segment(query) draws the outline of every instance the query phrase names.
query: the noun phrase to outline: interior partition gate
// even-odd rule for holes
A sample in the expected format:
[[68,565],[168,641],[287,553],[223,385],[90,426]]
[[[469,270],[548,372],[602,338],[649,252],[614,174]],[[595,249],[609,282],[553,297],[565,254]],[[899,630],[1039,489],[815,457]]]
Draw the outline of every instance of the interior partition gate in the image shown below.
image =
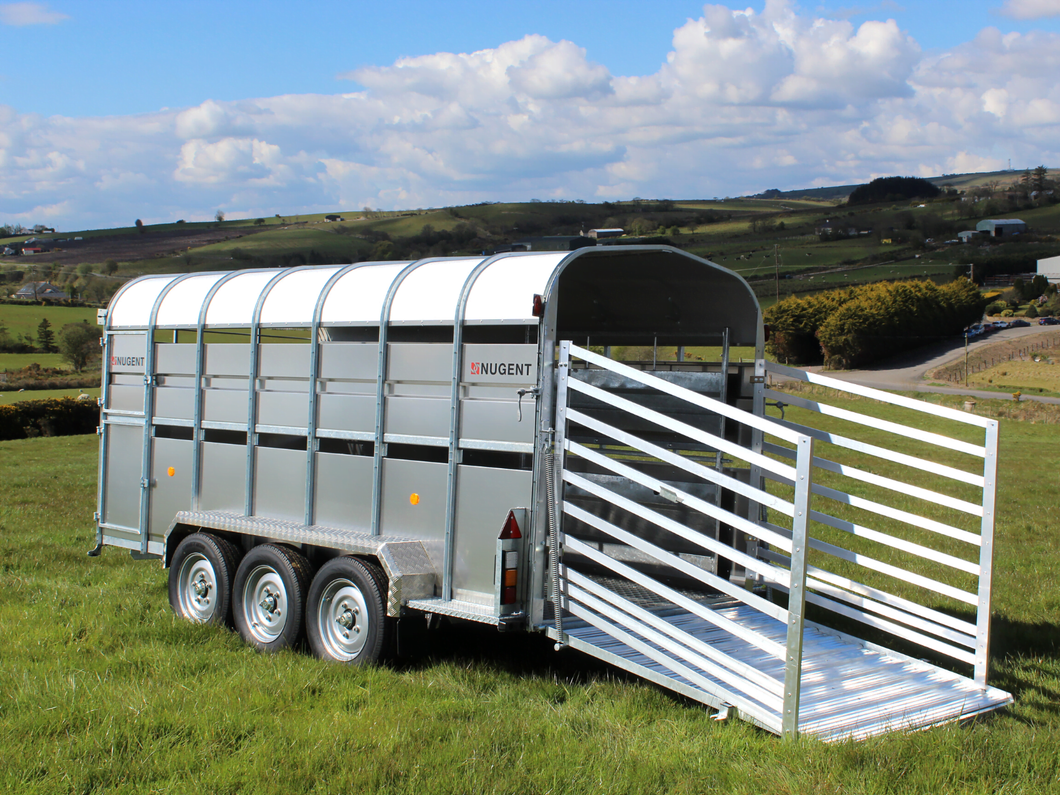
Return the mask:
[[[765,364],[755,365],[752,411],[727,403],[728,365],[716,371],[648,372],[563,341],[559,346],[554,455],[555,516],[550,547],[555,551],[552,637],[682,694],[792,739],[803,732],[829,740],[925,726],[986,712],[1010,703],[1011,697],[986,683],[996,422],[973,417],[970,424],[986,433],[982,445],[827,406],[819,397],[795,397],[766,388]],[[978,474],[793,420],[764,416],[768,398],[802,412],[908,439],[974,458],[985,467]],[[978,491],[978,502],[904,482],[888,469],[885,475],[823,456],[815,447],[846,450]],[[923,500],[941,510],[969,516],[978,524],[975,532],[863,495],[860,486]],[[842,390],[961,422],[965,415],[784,368],[783,376]],[[924,647],[929,655],[972,666],[971,678],[903,652],[908,643]],[[944,566],[975,585],[952,585],[923,571]],[[829,615],[846,622],[843,632],[820,623]],[[978,614],[970,620],[948,604],[972,606]],[[879,546],[892,554],[875,556],[858,543]],[[955,543],[975,550],[971,556],[949,550]],[[943,540],[933,547],[922,542],[917,533]],[[900,586],[889,590],[879,578],[894,578]],[[844,492],[837,480],[851,480],[857,487]],[[894,555],[915,558],[922,566],[894,560]],[[871,527],[863,515],[879,517],[884,524]],[[865,628],[864,638],[851,634],[850,626]],[[889,635],[903,651],[886,646]],[[844,546],[834,536],[852,539]]]

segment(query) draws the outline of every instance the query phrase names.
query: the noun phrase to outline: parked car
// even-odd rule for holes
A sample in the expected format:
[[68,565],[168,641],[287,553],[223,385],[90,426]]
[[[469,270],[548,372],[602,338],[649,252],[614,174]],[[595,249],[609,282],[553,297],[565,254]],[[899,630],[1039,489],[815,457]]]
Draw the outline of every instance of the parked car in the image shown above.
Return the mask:
[[1039,318],[1038,323],[1040,325],[1060,325],[1060,319],[1055,317],[1047,316]]
[[1017,319],[1009,322],[1009,328],[1025,327],[1029,327],[1030,325],[1029,321],[1021,319]]

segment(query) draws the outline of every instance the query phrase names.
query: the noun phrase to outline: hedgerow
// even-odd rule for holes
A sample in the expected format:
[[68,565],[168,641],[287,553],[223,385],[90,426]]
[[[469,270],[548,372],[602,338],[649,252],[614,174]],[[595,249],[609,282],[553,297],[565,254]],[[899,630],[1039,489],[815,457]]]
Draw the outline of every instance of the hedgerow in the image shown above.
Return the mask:
[[838,369],[863,366],[880,358],[922,345],[927,342],[959,333],[963,328],[981,317],[986,301],[972,282],[962,278],[942,286],[926,281],[883,282],[821,293],[806,299],[787,299],[766,310],[766,321],[773,331],[769,349],[778,360],[795,364],[823,363],[827,366]]
[[95,400],[79,400],[75,398],[56,398],[40,400],[27,400],[7,405],[0,405],[0,440],[22,439],[43,436],[59,436],[94,433],[99,421],[99,409]]

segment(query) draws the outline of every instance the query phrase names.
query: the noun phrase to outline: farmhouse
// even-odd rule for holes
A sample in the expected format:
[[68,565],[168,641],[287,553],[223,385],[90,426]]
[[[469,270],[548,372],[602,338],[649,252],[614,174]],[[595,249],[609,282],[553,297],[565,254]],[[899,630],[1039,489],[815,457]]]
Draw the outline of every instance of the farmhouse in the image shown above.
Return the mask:
[[52,301],[65,300],[71,297],[60,288],[48,282],[30,282],[25,285],[16,292],[13,297],[20,300],[39,301]]
[[587,234],[588,238],[598,239],[621,237],[625,231],[621,228],[605,228],[603,229],[590,229]]

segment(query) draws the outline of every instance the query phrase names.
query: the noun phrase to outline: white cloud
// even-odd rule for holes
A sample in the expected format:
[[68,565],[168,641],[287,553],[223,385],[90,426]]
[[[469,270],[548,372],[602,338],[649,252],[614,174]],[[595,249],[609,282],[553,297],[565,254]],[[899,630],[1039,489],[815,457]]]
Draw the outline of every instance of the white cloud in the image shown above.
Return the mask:
[[1000,10],[1000,14],[1019,20],[1031,20],[1060,17],[1060,0],[1006,0]]
[[1006,34],[987,28],[972,42],[928,57],[891,19],[858,24],[801,13],[789,0],[768,0],[762,13],[710,5],[674,31],[672,51],[655,75],[613,76],[575,43],[531,36],[472,53],[434,53],[349,72],[358,89],[338,95],[291,95],[227,102],[208,99],[193,108],[134,116],[85,119],[37,118],[0,105],[0,219],[24,221],[33,208],[65,208],[66,220],[48,217],[65,228],[209,216],[222,206],[232,216],[372,206],[387,208],[538,198],[697,197],[735,195],[763,189],[849,183],[881,175],[936,173],[995,167],[1011,158],[1016,166],[1060,161],[1060,144],[1054,132],[1060,119],[1060,37],[1048,33]]
[[46,4],[33,2],[0,3],[0,23],[12,26],[25,26],[45,24],[57,24],[69,18],[66,14],[49,10]]

